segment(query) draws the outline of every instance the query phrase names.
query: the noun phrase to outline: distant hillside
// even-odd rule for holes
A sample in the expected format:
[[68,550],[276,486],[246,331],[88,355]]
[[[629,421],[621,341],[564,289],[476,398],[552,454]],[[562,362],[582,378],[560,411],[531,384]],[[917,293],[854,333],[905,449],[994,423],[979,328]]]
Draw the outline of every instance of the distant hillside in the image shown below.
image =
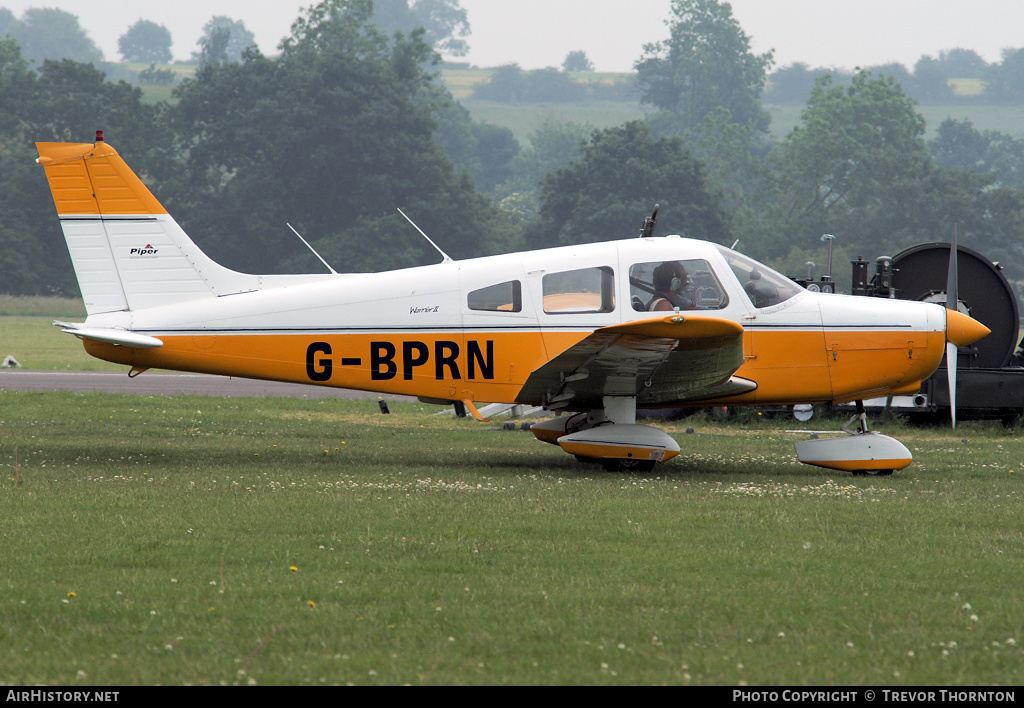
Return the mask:
[[[482,100],[472,96],[477,88],[487,83],[494,75],[497,69],[455,69],[443,68],[441,78],[450,92],[470,113],[474,120],[510,129],[521,145],[525,145],[536,130],[548,122],[585,124],[600,129],[616,126],[632,120],[643,119],[646,113],[636,100],[607,99],[603,98],[572,101],[543,101],[539,102]],[[630,81],[631,75],[625,73],[571,72],[566,76],[582,84],[602,84],[606,86]]]
[[[926,121],[926,139],[933,138],[940,124],[949,117],[958,120],[970,120],[978,131],[997,131],[1018,139],[1024,139],[1024,106],[967,105],[963,104],[949,104],[947,105],[919,105],[916,110]],[[776,105],[766,104],[765,108],[770,112],[772,118],[770,132],[777,137],[784,137],[797,125],[804,107],[795,105]]]
[[[644,118],[648,111],[635,100],[604,100],[573,103],[507,103],[495,101],[483,101],[471,98],[475,89],[489,80],[495,69],[469,68],[441,68],[440,77],[453,97],[469,110],[474,120],[508,128],[522,144],[526,144],[534,131],[546,122],[572,122],[592,125],[597,130]],[[970,119],[977,129],[997,131],[1024,140],[1024,106],[951,104],[918,106],[918,111],[926,120],[930,137],[945,118]],[[798,124],[803,105],[765,104],[772,116],[771,133],[782,138]],[[630,75],[621,73],[580,73],[568,74],[574,79],[584,82],[597,81],[610,82],[627,80]],[[171,100],[171,86],[142,86],[149,101]],[[981,91],[978,80],[953,80],[957,95],[973,95]],[[177,63],[155,68],[170,70],[180,79],[194,73],[195,65]],[[131,72],[142,71],[150,67],[140,64],[123,64]]]
[[[509,128],[523,145],[535,130],[546,122],[573,122],[593,125],[595,129],[611,127],[632,120],[643,119],[650,110],[635,101],[586,101],[578,103],[507,103],[472,99],[472,93],[477,86],[489,80],[493,69],[446,69],[441,72],[442,80],[456,99],[469,110],[474,119]],[[950,104],[946,105],[920,105],[917,110],[926,120],[929,139],[945,118],[970,119],[977,129],[997,131],[1024,140],[1024,106],[1007,106],[976,104]],[[771,132],[777,137],[784,137],[798,124],[804,105],[765,104],[772,117]],[[581,73],[570,75],[582,81],[601,80],[605,81],[626,80],[630,74],[593,74]],[[972,95],[980,91],[978,82],[970,80],[955,81],[957,95]]]

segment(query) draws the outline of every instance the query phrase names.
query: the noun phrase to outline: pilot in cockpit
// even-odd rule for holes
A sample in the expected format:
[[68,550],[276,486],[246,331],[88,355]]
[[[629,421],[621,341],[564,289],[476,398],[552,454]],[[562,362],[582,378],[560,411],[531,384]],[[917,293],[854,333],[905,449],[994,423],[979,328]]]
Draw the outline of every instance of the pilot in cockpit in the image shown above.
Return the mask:
[[685,293],[689,286],[687,272],[680,262],[669,261],[662,263],[654,269],[652,276],[655,294],[647,306],[648,311],[696,310],[695,301]]

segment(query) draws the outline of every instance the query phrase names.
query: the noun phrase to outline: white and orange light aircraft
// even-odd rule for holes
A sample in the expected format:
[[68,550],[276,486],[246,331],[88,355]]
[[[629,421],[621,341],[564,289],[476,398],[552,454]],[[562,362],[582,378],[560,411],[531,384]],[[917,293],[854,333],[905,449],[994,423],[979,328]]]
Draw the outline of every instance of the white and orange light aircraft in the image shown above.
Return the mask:
[[[87,310],[84,324],[55,323],[82,340],[89,355],[130,366],[129,376],[154,368],[322,385],[413,396],[439,403],[461,402],[479,418],[475,402],[528,404],[567,414],[533,426],[535,437],[609,469],[647,469],[678,454],[680,445],[664,431],[635,422],[637,408],[851,402],[873,397],[914,393],[939,364],[949,341],[954,350],[987,335],[988,329],[962,313],[934,304],[814,293],[733,250],[704,241],[647,235],[627,240],[454,261],[378,274],[248,275],[213,263],[190,239],[98,131],[96,143],[37,143]],[[802,462],[859,473],[887,473],[911,463],[911,453],[897,440],[869,431],[862,412],[855,430],[843,425],[844,435],[800,441],[796,452]]]

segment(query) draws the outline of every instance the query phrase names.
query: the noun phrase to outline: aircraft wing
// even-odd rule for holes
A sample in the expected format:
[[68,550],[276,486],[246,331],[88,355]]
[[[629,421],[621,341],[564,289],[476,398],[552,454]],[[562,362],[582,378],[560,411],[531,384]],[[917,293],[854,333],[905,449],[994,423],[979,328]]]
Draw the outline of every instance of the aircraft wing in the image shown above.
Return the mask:
[[756,389],[755,382],[732,376],[743,363],[743,327],[734,321],[708,316],[675,313],[670,315],[600,328],[533,372],[518,395],[518,402],[572,410],[601,408],[603,396],[637,396],[637,407],[669,407],[727,395],[736,395]]

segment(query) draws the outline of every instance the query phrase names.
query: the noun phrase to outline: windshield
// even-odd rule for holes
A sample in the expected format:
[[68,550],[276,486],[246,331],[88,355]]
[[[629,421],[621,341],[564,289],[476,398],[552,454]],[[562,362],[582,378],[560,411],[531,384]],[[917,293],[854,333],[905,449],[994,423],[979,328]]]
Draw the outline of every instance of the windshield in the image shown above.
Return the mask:
[[768,307],[784,302],[804,290],[797,283],[762,264],[748,257],[719,245],[720,250],[754,306],[758,308]]

